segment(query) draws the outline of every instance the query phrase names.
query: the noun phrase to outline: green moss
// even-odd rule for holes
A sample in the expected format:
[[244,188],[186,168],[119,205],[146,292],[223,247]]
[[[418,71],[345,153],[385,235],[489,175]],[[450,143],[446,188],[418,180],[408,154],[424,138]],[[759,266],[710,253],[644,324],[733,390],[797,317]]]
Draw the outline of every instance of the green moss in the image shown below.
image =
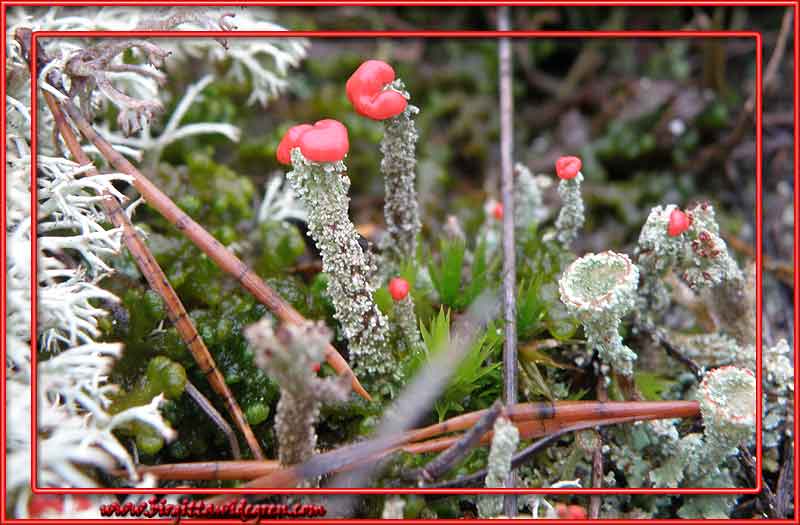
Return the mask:
[[183,367],[179,364],[172,361],[166,357],[161,356],[157,356],[149,362],[147,370],[147,378],[149,383],[155,390],[164,392],[165,396],[170,399],[177,399],[182,395],[186,385],[186,373]]
[[269,407],[263,403],[255,403],[245,408],[245,415],[248,421],[252,425],[256,425],[264,422],[267,418],[270,412]]
[[295,265],[299,257],[305,253],[306,247],[305,240],[296,226],[283,221],[269,221],[259,225],[258,230],[257,256],[255,269],[261,276],[275,275]]
[[164,445],[164,440],[150,427],[146,425],[138,424],[134,428],[135,435],[135,439],[138,450],[143,454],[152,456],[160,452]]

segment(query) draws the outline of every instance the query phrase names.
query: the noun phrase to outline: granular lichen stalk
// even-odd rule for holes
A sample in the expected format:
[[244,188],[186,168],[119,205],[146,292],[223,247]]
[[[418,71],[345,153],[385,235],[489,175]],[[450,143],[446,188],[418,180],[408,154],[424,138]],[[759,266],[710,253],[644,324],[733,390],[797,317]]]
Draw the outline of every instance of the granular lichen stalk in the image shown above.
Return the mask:
[[417,239],[421,226],[415,184],[416,152],[415,152],[418,135],[415,125],[414,118],[420,109],[409,104],[402,113],[384,121],[384,136],[379,147],[383,156],[381,163],[381,171],[384,177],[385,189],[385,199],[384,212],[388,236],[383,246],[388,260],[397,267],[404,260],[416,255]]
[[556,220],[557,238],[567,249],[577,237],[578,232],[585,222],[585,211],[580,190],[584,175],[580,172],[581,162],[577,157],[562,157],[556,162],[557,175],[561,179],[557,190],[562,201],[562,207]]
[[[517,428],[507,417],[499,417],[493,428],[493,436],[488,461],[485,483],[486,488],[505,488],[506,481],[511,473],[511,461],[519,443],[520,436]],[[478,503],[480,517],[491,517],[499,515],[502,509],[502,496],[480,496]]]
[[547,214],[544,206],[542,192],[536,179],[528,168],[524,164],[517,162],[514,167],[516,178],[514,192],[514,212],[515,228],[520,232],[527,230],[532,226],[539,223]]
[[619,329],[622,318],[634,308],[639,275],[639,271],[626,255],[608,251],[597,254],[589,254],[576,260],[567,268],[559,281],[560,296],[563,303],[583,324],[587,339],[587,349],[598,349],[602,359],[613,367],[618,372],[626,376],[631,376],[636,355],[632,350],[623,344]]
[[373,299],[374,288],[369,279],[376,271],[365,254],[359,242],[359,236],[348,216],[349,201],[348,192],[350,181],[346,174],[346,167],[342,161],[317,163],[305,158],[298,147],[290,152],[294,170],[287,174],[287,178],[308,211],[308,229],[322,256],[323,270],[328,276],[328,292],[335,309],[334,317],[340,322],[349,341],[350,355],[359,376],[374,379],[387,377],[395,372],[387,343],[388,324],[386,318],[379,310]]

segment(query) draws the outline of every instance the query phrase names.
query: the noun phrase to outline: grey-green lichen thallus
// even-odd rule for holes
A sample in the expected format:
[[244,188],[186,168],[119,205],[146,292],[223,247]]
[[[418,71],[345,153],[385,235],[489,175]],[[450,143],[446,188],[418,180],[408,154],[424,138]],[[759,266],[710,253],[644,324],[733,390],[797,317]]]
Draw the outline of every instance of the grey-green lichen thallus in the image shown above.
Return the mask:
[[626,255],[607,251],[597,254],[588,254],[576,260],[567,268],[559,281],[559,287],[561,300],[572,314],[580,320],[586,333],[588,350],[597,349],[603,361],[612,366],[616,371],[625,376],[631,376],[633,372],[633,364],[637,356],[632,350],[623,344],[619,332],[620,320],[634,308],[639,277],[639,270]]
[[349,342],[349,350],[356,374],[361,378],[375,379],[388,377],[396,373],[388,346],[388,325],[386,317],[381,313],[373,299],[375,288],[370,280],[376,269],[361,247],[358,234],[348,215],[350,180],[346,174],[346,167],[343,161],[329,162],[315,162],[305,157],[298,146],[291,150],[292,170],[286,177],[308,211],[308,226],[309,232],[321,254],[324,272],[328,277],[328,293],[334,305],[334,318],[341,323],[345,335]]
[[557,232],[556,236],[558,240],[565,248],[569,248],[577,237],[578,232],[585,222],[585,209],[581,194],[581,184],[584,178],[581,172],[582,163],[580,158],[572,156],[560,157],[556,162],[556,172],[559,179],[558,193],[562,201],[562,206],[555,224]]

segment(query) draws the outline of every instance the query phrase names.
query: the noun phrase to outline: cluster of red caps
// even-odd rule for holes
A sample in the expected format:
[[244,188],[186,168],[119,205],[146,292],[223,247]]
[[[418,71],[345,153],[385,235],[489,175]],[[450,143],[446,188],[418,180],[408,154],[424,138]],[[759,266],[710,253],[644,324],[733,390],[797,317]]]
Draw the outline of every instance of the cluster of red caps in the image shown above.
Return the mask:
[[[378,60],[368,60],[362,64],[347,81],[346,90],[347,96],[356,111],[360,114],[374,120],[384,120],[398,115],[406,109],[407,101],[403,95],[390,87],[395,78],[395,72],[389,64]],[[280,142],[277,152],[277,160],[283,164],[291,164],[291,152],[295,147],[299,147],[304,157],[315,162],[332,162],[341,161],[349,151],[349,141],[347,129],[341,122],[333,119],[325,119],[312,124],[300,124],[289,129]]]

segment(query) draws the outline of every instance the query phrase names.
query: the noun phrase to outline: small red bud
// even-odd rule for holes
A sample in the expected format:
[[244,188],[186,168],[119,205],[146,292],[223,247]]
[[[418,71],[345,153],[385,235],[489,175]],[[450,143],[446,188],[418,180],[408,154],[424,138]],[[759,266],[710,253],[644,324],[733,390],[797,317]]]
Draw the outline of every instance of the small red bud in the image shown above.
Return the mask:
[[555,164],[557,176],[562,179],[567,180],[575,178],[580,171],[582,166],[582,162],[580,158],[573,156],[565,156],[559,158]]
[[388,289],[394,301],[399,301],[404,299],[408,295],[410,287],[408,281],[400,277],[396,277],[391,279],[388,285]]
[[682,211],[677,208],[675,208],[670,215],[667,232],[669,236],[675,237],[685,232],[690,226],[691,222],[688,216]]
[[321,368],[321,364],[318,362],[314,363],[313,363],[311,368],[313,372],[317,373],[319,372]]
[[504,213],[504,209],[502,203],[497,202],[494,206],[492,210],[492,216],[499,221],[503,219]]

